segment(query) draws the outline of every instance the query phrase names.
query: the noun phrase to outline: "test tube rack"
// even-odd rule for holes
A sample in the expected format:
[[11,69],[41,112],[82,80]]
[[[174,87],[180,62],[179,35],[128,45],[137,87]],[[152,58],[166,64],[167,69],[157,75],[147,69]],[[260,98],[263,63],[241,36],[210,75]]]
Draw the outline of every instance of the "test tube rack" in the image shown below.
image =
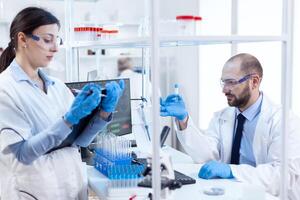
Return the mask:
[[131,155],[125,154],[120,154],[116,158],[116,156],[104,151],[103,150],[98,148],[99,149],[95,149],[94,166],[99,171],[109,179],[109,187],[112,188],[118,188],[137,187],[138,182],[142,179],[141,175],[145,168],[146,167],[142,164],[140,165],[131,163],[132,159]]

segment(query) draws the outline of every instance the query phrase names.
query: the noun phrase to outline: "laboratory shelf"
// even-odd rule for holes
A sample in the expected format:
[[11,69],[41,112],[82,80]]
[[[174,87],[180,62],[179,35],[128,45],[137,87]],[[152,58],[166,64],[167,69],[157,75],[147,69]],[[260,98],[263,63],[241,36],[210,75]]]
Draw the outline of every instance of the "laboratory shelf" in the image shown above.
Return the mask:
[[287,36],[237,36],[231,35],[233,36],[164,36],[160,37],[160,46],[162,47],[183,46],[187,46],[208,45],[221,44],[234,43],[238,43],[259,42],[267,42],[282,41],[286,41]]
[[[76,2],[97,2],[100,0],[73,0]],[[66,0],[39,0],[42,1],[61,1],[62,2]]]
[[[106,56],[108,55],[102,56],[104,55],[99,56],[101,60],[104,59],[111,60],[121,58],[125,58],[130,57],[132,59],[142,59],[142,55],[138,56],[137,55],[133,55],[127,54],[129,55],[112,55]],[[89,60],[95,60],[97,57],[97,55],[84,55],[79,57],[80,59]]]
[[75,48],[84,48],[88,47],[95,48],[139,48],[146,47],[150,45],[150,38],[148,37],[137,37],[139,38],[120,39],[104,39],[100,41],[86,41],[75,42],[71,43],[70,47]]
[[[261,42],[271,42],[278,41],[282,42],[287,40],[287,36],[160,36],[160,46],[163,47],[191,46],[203,45],[207,45],[237,43]],[[150,47],[151,44],[150,37],[136,37],[138,38],[120,39],[110,39],[99,41],[75,42],[70,45],[73,48],[88,48],[86,47],[95,48],[141,48]]]

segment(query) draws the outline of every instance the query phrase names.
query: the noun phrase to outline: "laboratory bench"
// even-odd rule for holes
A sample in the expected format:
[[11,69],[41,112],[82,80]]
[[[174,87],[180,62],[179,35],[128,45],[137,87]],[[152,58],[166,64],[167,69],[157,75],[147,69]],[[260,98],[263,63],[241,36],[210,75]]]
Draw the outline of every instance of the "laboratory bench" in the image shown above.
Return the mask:
[[[184,185],[179,189],[174,190],[172,196],[172,200],[194,199],[205,200],[254,200],[277,200],[280,199],[265,192],[262,188],[234,180],[224,179],[217,179],[207,180],[198,178],[198,172],[202,164],[194,164],[191,157],[179,151],[167,146],[166,146],[161,149],[171,155],[174,169],[196,179],[196,184]],[[108,179],[93,167],[88,167],[88,181],[90,189],[95,192],[98,197],[102,200],[121,200],[128,199],[135,196],[134,200],[141,199],[146,199],[151,189],[138,187],[130,188],[120,188],[107,190]],[[221,188],[225,191],[223,195],[215,196],[204,194],[212,188]]]

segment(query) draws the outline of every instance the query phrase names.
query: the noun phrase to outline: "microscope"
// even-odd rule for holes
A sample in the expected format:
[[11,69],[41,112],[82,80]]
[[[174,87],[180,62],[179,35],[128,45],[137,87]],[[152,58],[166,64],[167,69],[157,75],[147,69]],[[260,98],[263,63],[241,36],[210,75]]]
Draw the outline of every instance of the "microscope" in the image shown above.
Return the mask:
[[[181,183],[175,180],[174,170],[173,170],[171,158],[167,153],[161,151],[160,154],[160,162],[161,186],[161,199],[164,200],[171,200],[173,199],[172,195],[172,191],[176,189],[181,187],[182,185]],[[145,177],[143,181],[138,184],[138,186],[143,187],[152,187],[152,157],[148,155],[147,160],[147,166],[144,171],[143,176]]]

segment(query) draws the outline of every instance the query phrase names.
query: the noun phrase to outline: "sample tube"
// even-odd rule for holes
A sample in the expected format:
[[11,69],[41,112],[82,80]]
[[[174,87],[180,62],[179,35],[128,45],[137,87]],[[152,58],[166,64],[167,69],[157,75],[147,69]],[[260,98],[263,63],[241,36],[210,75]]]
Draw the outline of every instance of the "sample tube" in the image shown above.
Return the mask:
[[179,84],[176,83],[174,86],[174,92],[177,96],[179,93]]

